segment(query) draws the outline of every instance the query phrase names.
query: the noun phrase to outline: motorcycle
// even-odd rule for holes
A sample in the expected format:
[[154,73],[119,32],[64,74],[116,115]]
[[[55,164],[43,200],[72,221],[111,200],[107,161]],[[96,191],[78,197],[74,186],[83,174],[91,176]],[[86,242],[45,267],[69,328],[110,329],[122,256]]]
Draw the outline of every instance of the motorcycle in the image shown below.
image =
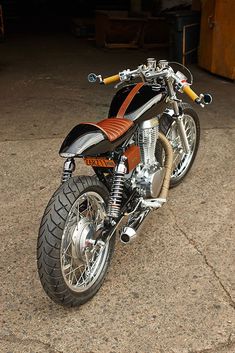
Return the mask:
[[[37,262],[40,281],[47,295],[55,302],[65,306],[78,306],[86,302],[95,295],[103,283],[114,249],[116,233],[119,233],[120,241],[124,244],[130,244],[140,232],[140,227],[151,211],[160,208],[166,203],[169,188],[178,185],[185,177],[191,168],[198,150],[200,135],[200,127],[198,115],[190,105],[177,98],[176,92],[186,93],[193,101],[203,107],[213,101],[210,94],[197,94],[191,89],[192,75],[187,68],[191,81],[180,71],[175,72],[169,62],[161,60],[157,63],[154,58],[149,58],[146,63],[133,70],[127,69],[116,75],[103,79],[101,75],[88,74],[89,82],[98,82],[106,85],[119,81],[116,87],[122,86],[115,95],[110,106],[108,117],[98,122],[83,122],[74,127],[62,143],[59,153],[65,160],[61,184],[48,203],[41,221],[37,246]],[[81,158],[94,172],[94,176],[73,176],[76,158]]]

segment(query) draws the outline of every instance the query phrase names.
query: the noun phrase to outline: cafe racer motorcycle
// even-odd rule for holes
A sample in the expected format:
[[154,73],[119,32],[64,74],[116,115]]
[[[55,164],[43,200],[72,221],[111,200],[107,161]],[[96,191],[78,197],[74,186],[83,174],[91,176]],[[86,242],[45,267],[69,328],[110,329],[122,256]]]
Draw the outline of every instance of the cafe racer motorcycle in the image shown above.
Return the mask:
[[[106,85],[118,81],[121,87],[114,96],[110,106],[108,117],[98,122],[83,122],[74,127],[63,142],[59,153],[65,160],[61,184],[48,203],[41,222],[37,246],[37,262],[40,279],[43,287],[48,296],[57,303],[66,306],[79,306],[94,296],[101,286],[106,274],[114,248],[117,232],[122,243],[127,244],[134,240],[140,231],[140,226],[151,211],[163,206],[166,202],[169,187],[177,185],[183,180],[193,164],[198,148],[200,136],[200,128],[198,116],[190,105],[177,98],[176,92],[186,93],[194,102],[202,106],[211,102],[213,98],[208,94],[198,95],[191,89],[192,76],[188,69],[191,81],[180,71],[175,72],[166,60],[161,60],[157,63],[155,59],[149,58],[146,63],[133,70],[127,69],[114,76],[103,79],[100,75],[90,74],[87,79],[91,82],[99,82]],[[73,176],[75,161],[80,157],[93,171],[91,176]]]

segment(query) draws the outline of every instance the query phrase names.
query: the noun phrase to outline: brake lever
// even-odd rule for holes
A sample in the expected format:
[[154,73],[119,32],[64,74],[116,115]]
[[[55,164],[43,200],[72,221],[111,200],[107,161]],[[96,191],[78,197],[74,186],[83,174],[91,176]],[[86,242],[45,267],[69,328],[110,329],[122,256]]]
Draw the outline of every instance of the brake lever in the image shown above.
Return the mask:
[[117,83],[114,87],[116,89],[124,83],[126,81],[121,81]]
[[123,77],[122,80],[115,85],[114,88],[116,89],[123,84],[131,82],[134,78],[135,79],[134,75],[133,75],[129,76],[130,77],[124,79]]

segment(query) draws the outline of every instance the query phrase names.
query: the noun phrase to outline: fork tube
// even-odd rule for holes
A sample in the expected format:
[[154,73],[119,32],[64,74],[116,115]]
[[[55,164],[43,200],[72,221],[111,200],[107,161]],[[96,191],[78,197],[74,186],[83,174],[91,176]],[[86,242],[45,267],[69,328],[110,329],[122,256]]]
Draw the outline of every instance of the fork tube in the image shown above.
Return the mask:
[[186,134],[185,128],[183,122],[182,116],[178,116],[176,123],[177,121],[177,127],[178,125],[181,141],[183,144],[184,149],[185,153],[189,153],[190,151],[190,150],[187,137]]
[[174,111],[175,116],[177,117],[181,114],[179,114],[179,109],[177,101],[174,99],[176,99],[176,95],[173,87],[172,81],[171,79],[167,79],[167,83],[169,94],[170,102],[172,103]]
[[169,96],[173,106],[174,112],[175,117],[176,121],[178,127],[181,140],[185,153],[189,153],[190,151],[190,150],[186,133],[182,118],[184,114],[180,114],[179,108],[178,106],[178,102],[176,101],[176,97],[172,82],[172,81],[168,79],[167,82],[169,92]]

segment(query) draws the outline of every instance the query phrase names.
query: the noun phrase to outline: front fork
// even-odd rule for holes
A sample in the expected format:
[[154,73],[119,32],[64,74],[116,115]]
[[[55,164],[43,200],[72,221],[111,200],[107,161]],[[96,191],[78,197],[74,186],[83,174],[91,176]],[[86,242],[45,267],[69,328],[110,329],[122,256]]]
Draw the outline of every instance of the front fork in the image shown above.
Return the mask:
[[183,125],[183,120],[184,114],[180,108],[179,107],[179,103],[182,102],[178,99],[177,98],[173,87],[173,83],[172,80],[169,79],[167,82],[169,93],[169,101],[173,106],[174,114],[174,118],[176,122],[178,129],[180,137],[183,147],[185,153],[188,154],[190,151],[190,149],[186,133],[184,123]]
[[183,123],[183,113],[176,118],[176,121],[178,129],[180,135],[181,141],[183,145],[184,152],[187,154],[190,152],[190,149],[186,133],[184,124]]

